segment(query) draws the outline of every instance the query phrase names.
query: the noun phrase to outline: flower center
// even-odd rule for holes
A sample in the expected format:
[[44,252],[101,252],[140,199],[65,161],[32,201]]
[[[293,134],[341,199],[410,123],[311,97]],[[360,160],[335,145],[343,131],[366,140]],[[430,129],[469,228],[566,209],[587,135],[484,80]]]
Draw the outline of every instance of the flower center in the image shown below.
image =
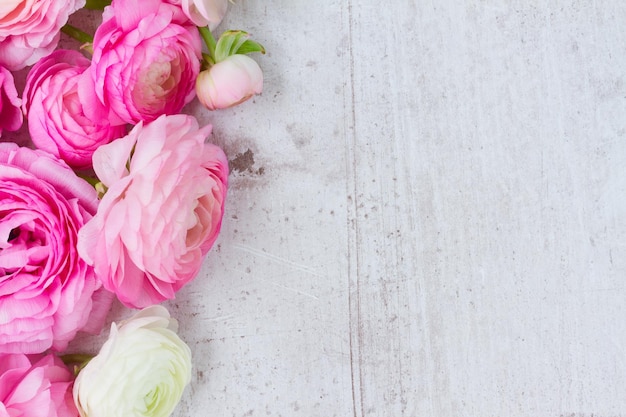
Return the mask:
[[21,271],[27,271],[31,272],[37,268],[44,265],[49,255],[49,250],[47,247],[47,240],[45,232],[40,227],[36,221],[29,221],[11,229],[5,241],[0,242],[0,276],[8,276]]
[[146,113],[156,114],[161,113],[164,107],[168,104],[169,100],[175,93],[180,81],[180,74],[181,74],[179,58],[175,58],[168,61],[158,61],[153,63],[139,76],[139,80],[136,85],[133,91],[133,99],[136,106]]
[[20,236],[20,232],[19,228],[15,228],[10,231],[9,236],[7,241],[10,242]]

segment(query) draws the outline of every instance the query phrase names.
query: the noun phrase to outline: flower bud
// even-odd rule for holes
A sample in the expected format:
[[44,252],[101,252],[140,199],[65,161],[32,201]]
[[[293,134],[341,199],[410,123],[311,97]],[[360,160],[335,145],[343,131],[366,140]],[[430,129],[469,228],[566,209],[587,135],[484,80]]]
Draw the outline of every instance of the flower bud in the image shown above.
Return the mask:
[[245,55],[237,54],[230,56],[224,60],[215,64],[211,68],[200,73],[196,81],[196,93],[199,100],[204,106],[210,110],[222,109],[234,106],[247,100],[256,94],[261,94],[263,87],[263,74],[257,62]]

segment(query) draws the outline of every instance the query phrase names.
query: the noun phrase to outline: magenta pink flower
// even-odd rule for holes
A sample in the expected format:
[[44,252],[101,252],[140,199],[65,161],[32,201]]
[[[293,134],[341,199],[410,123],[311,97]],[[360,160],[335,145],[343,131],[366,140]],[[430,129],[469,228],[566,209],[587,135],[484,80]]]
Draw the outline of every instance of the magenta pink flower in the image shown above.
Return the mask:
[[78,412],[73,400],[72,389],[74,380],[73,375],[60,359],[51,354],[44,356],[29,357],[23,354],[0,354],[0,416],[7,417],[78,417]]
[[[19,147],[12,143],[0,143],[0,353],[39,353],[51,348],[58,351],[64,350],[79,329],[89,326],[98,331],[107,309],[97,309],[96,291],[101,285],[90,266],[80,259],[76,248],[78,231],[97,209],[97,196],[95,190],[85,181],[77,177],[69,167],[48,153]],[[96,311],[99,317],[88,317]]]
[[120,125],[111,127],[107,118],[91,118],[86,116],[78,94],[78,80],[80,75],[89,68],[91,62],[76,51],[66,50],[57,50],[37,63],[29,72],[24,93],[24,111],[27,116],[29,129],[32,141],[38,148],[45,150],[62,159],[74,169],[86,169],[91,167],[92,155],[96,148],[126,134],[125,126]]
[[196,82],[196,93],[199,100],[207,109],[212,110],[228,108],[244,102],[256,94],[261,94],[263,87],[263,74],[258,64],[251,58],[245,55],[237,54],[230,56],[223,61],[217,63],[207,70],[200,73]]
[[1,0],[0,5],[0,64],[13,71],[18,70],[33,64],[53,51],[56,47],[59,40],[61,27],[67,23],[68,16],[85,5],[85,0]]
[[163,114],[177,114],[194,96],[194,83],[199,71],[201,52],[200,36],[196,26],[191,23],[180,7],[160,0],[114,0],[111,6],[106,9],[103,15],[104,21],[95,33],[93,63],[89,76],[83,79],[80,90],[81,98],[89,102],[90,116],[96,118],[108,113],[112,124],[135,123],[142,121],[151,121]]
[[0,137],[2,134],[3,130],[14,131],[18,130],[22,126],[23,118],[20,107],[21,103],[21,99],[18,98],[18,94],[14,83],[14,79],[10,71],[0,65]]
[[201,266],[204,256],[216,240],[221,226],[227,185],[228,166],[225,155],[218,146],[203,143],[211,130],[210,126],[199,129],[196,119],[186,115],[162,116],[148,124],[139,123],[127,136],[100,147],[94,154],[94,170],[108,190],[101,201],[96,216],[80,230],[78,249],[81,256],[94,267],[105,288],[115,293],[126,306],[140,308],[173,298],[176,291],[195,277]]

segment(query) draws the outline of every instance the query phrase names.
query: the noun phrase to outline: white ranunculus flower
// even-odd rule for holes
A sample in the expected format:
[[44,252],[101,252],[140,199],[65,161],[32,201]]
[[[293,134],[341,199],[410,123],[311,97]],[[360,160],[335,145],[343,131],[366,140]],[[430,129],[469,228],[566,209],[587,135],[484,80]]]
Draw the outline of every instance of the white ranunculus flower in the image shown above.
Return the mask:
[[168,417],[174,410],[191,378],[191,350],[177,335],[177,323],[163,306],[152,306],[141,311],[131,318],[118,325],[113,323],[110,335],[98,354],[81,370],[75,382],[73,392],[76,405],[82,417]]

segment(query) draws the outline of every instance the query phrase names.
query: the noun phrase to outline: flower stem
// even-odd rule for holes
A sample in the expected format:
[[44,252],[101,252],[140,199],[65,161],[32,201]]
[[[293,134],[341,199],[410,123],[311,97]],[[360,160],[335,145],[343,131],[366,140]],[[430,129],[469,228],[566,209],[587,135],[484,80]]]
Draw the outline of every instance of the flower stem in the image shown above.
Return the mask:
[[93,43],[93,37],[85,32],[69,24],[65,24],[61,29],[62,32],[76,40],[83,43]]
[[75,363],[82,363],[87,362],[93,358],[93,355],[83,354],[67,354],[60,356],[60,357],[64,363],[68,364]]
[[65,363],[65,365],[71,368],[76,377],[84,367],[93,359],[94,355],[80,354],[68,354],[60,356],[61,360]]
[[198,27],[198,29],[204,41],[207,46],[209,53],[209,54],[213,61],[215,61],[215,55],[216,41],[211,32],[207,27]]
[[100,182],[98,178],[88,175],[79,173],[78,176],[89,183],[89,184],[95,188],[98,183]]
[[87,0],[84,8],[92,10],[102,10],[107,6],[111,4],[111,0]]

